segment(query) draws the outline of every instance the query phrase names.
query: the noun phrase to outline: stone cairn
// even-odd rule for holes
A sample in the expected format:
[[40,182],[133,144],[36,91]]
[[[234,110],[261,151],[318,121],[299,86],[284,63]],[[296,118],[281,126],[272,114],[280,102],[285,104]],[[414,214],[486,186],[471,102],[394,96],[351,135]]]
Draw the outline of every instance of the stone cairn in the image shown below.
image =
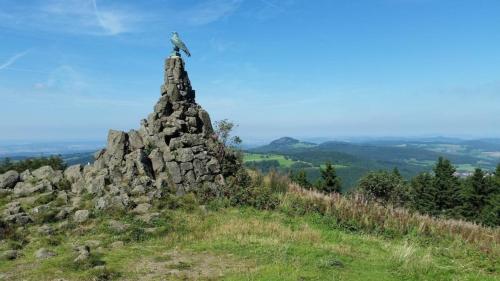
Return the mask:
[[[114,209],[128,210],[145,216],[155,200],[161,200],[167,193],[181,195],[190,192],[196,192],[203,188],[214,190],[224,184],[224,174],[221,163],[222,146],[215,136],[208,113],[195,102],[195,92],[192,88],[182,59],[176,55],[166,60],[164,83],[161,88],[161,96],[148,118],[141,121],[140,129],[127,132],[109,130],[106,148],[95,153],[95,163],[86,166],[76,165],[68,167],[65,171],[54,170],[48,166],[42,167],[34,171],[25,171],[19,174],[12,170],[0,176],[0,197],[11,197],[10,203],[3,208],[1,221],[9,224],[22,225],[35,221],[43,214],[42,219],[48,215],[57,221],[71,217],[77,224],[86,221],[89,216],[89,209],[100,210]],[[91,197],[92,207],[82,204],[83,199]]]

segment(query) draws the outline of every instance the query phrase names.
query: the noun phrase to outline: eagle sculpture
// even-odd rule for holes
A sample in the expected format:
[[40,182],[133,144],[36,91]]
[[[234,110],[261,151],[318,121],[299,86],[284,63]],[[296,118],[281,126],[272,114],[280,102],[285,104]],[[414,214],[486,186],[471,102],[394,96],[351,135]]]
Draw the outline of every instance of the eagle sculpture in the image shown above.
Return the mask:
[[171,42],[174,46],[174,51],[173,55],[177,56],[181,56],[180,55],[179,51],[182,50],[189,58],[191,55],[188,49],[184,43],[180,38],[178,33],[176,32],[172,32]]

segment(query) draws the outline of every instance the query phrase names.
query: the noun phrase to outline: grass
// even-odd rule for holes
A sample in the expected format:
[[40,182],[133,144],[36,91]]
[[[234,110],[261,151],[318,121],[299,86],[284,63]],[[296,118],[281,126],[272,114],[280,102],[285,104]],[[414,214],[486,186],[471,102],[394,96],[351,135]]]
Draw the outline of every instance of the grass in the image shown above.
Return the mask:
[[274,154],[263,154],[249,153],[245,153],[244,158],[244,162],[257,162],[262,161],[275,160],[279,162],[280,167],[287,168],[291,167],[293,164],[301,161],[296,161],[286,157],[282,155]]
[[[485,254],[471,244],[460,243],[455,240],[431,240],[412,235],[390,238],[361,231],[348,231],[331,217],[313,213],[301,215],[291,215],[285,212],[256,210],[251,208],[228,208],[216,211],[188,210],[171,210],[161,225],[168,225],[169,231],[153,235],[146,239],[127,242],[121,248],[112,248],[110,243],[123,238],[107,229],[102,221],[97,221],[78,227],[57,246],[48,246],[30,229],[33,243],[23,250],[24,256],[12,262],[0,262],[0,271],[5,280],[52,280],[59,277],[68,280],[103,280],[107,278],[119,280],[163,280],[167,276],[174,280],[382,280],[499,280],[499,269],[494,258]],[[105,269],[85,269],[69,266],[74,256],[73,245],[86,243],[90,240],[97,241],[99,245],[91,249],[97,260],[105,264]],[[57,252],[57,257],[41,261],[34,258],[33,253],[42,246]]]

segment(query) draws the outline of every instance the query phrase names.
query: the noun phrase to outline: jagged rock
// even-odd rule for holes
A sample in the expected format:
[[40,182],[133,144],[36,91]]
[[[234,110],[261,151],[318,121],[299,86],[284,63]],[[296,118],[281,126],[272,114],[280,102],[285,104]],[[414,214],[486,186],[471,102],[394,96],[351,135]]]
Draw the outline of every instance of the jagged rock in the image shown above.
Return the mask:
[[75,165],[73,165],[67,168],[64,172],[64,176],[72,183],[74,183],[82,179],[83,179],[82,168],[83,167],[79,164]]
[[47,259],[51,257],[56,256],[56,253],[52,252],[53,251],[48,250],[45,248],[41,248],[35,252],[35,257],[38,259]]
[[132,130],[128,132],[129,140],[131,150],[135,150],[144,148],[144,144],[141,136],[138,131],[134,130]]
[[78,223],[82,223],[88,220],[90,215],[90,212],[87,210],[79,210],[75,212],[74,217],[74,221]]
[[0,175],[0,189],[4,189],[13,188],[15,185],[19,180],[20,179],[19,174],[17,171],[12,170]]
[[149,157],[151,160],[153,170],[155,174],[159,174],[160,173],[164,170],[165,166],[165,163],[161,151],[157,148],[150,153]]
[[130,180],[138,176],[143,175],[150,177],[154,176],[153,175],[153,169],[151,164],[151,160],[147,157],[142,149],[139,149],[132,152],[126,156],[125,167],[125,178]]

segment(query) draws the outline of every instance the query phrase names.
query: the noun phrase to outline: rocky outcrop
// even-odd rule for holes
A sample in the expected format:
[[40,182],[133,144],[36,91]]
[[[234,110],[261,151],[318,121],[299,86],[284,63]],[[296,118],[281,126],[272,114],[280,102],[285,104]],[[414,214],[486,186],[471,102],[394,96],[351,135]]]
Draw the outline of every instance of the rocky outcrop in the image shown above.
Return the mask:
[[[166,60],[165,67],[165,82],[161,89],[161,96],[154,108],[154,112],[149,115],[147,119],[142,120],[140,129],[123,132],[111,130],[108,136],[107,147],[96,154],[96,161],[92,169],[110,182],[101,185],[111,184],[119,186],[124,184],[130,186],[133,190],[145,188],[151,191],[164,192],[168,188],[177,194],[181,194],[198,188],[206,182],[213,182],[222,183],[223,179],[218,151],[220,147],[214,135],[209,115],[195,101],[195,92],[191,86],[187,73],[184,68],[184,63],[180,57],[174,57]],[[71,178],[78,178],[77,174]]]
[[169,193],[180,195],[190,192],[197,192],[207,185],[212,191],[225,183],[224,177],[230,174],[225,168],[231,160],[222,162],[223,148],[214,133],[209,115],[202,107],[195,102],[195,92],[192,88],[181,57],[171,57],[165,61],[164,83],[161,87],[161,95],[151,114],[140,122],[140,128],[126,132],[110,130],[105,148],[95,153],[95,163],[86,166],[74,165],[62,171],[55,170],[48,166],[41,167],[33,171],[26,170],[20,174],[14,171],[10,171],[0,176],[0,196],[10,196],[11,202],[2,209],[2,220],[10,224],[23,225],[33,222],[42,224],[50,221],[67,219],[79,224],[86,224],[95,212],[101,212],[109,209],[127,211],[147,220],[155,216],[151,211],[155,200],[161,200]]

